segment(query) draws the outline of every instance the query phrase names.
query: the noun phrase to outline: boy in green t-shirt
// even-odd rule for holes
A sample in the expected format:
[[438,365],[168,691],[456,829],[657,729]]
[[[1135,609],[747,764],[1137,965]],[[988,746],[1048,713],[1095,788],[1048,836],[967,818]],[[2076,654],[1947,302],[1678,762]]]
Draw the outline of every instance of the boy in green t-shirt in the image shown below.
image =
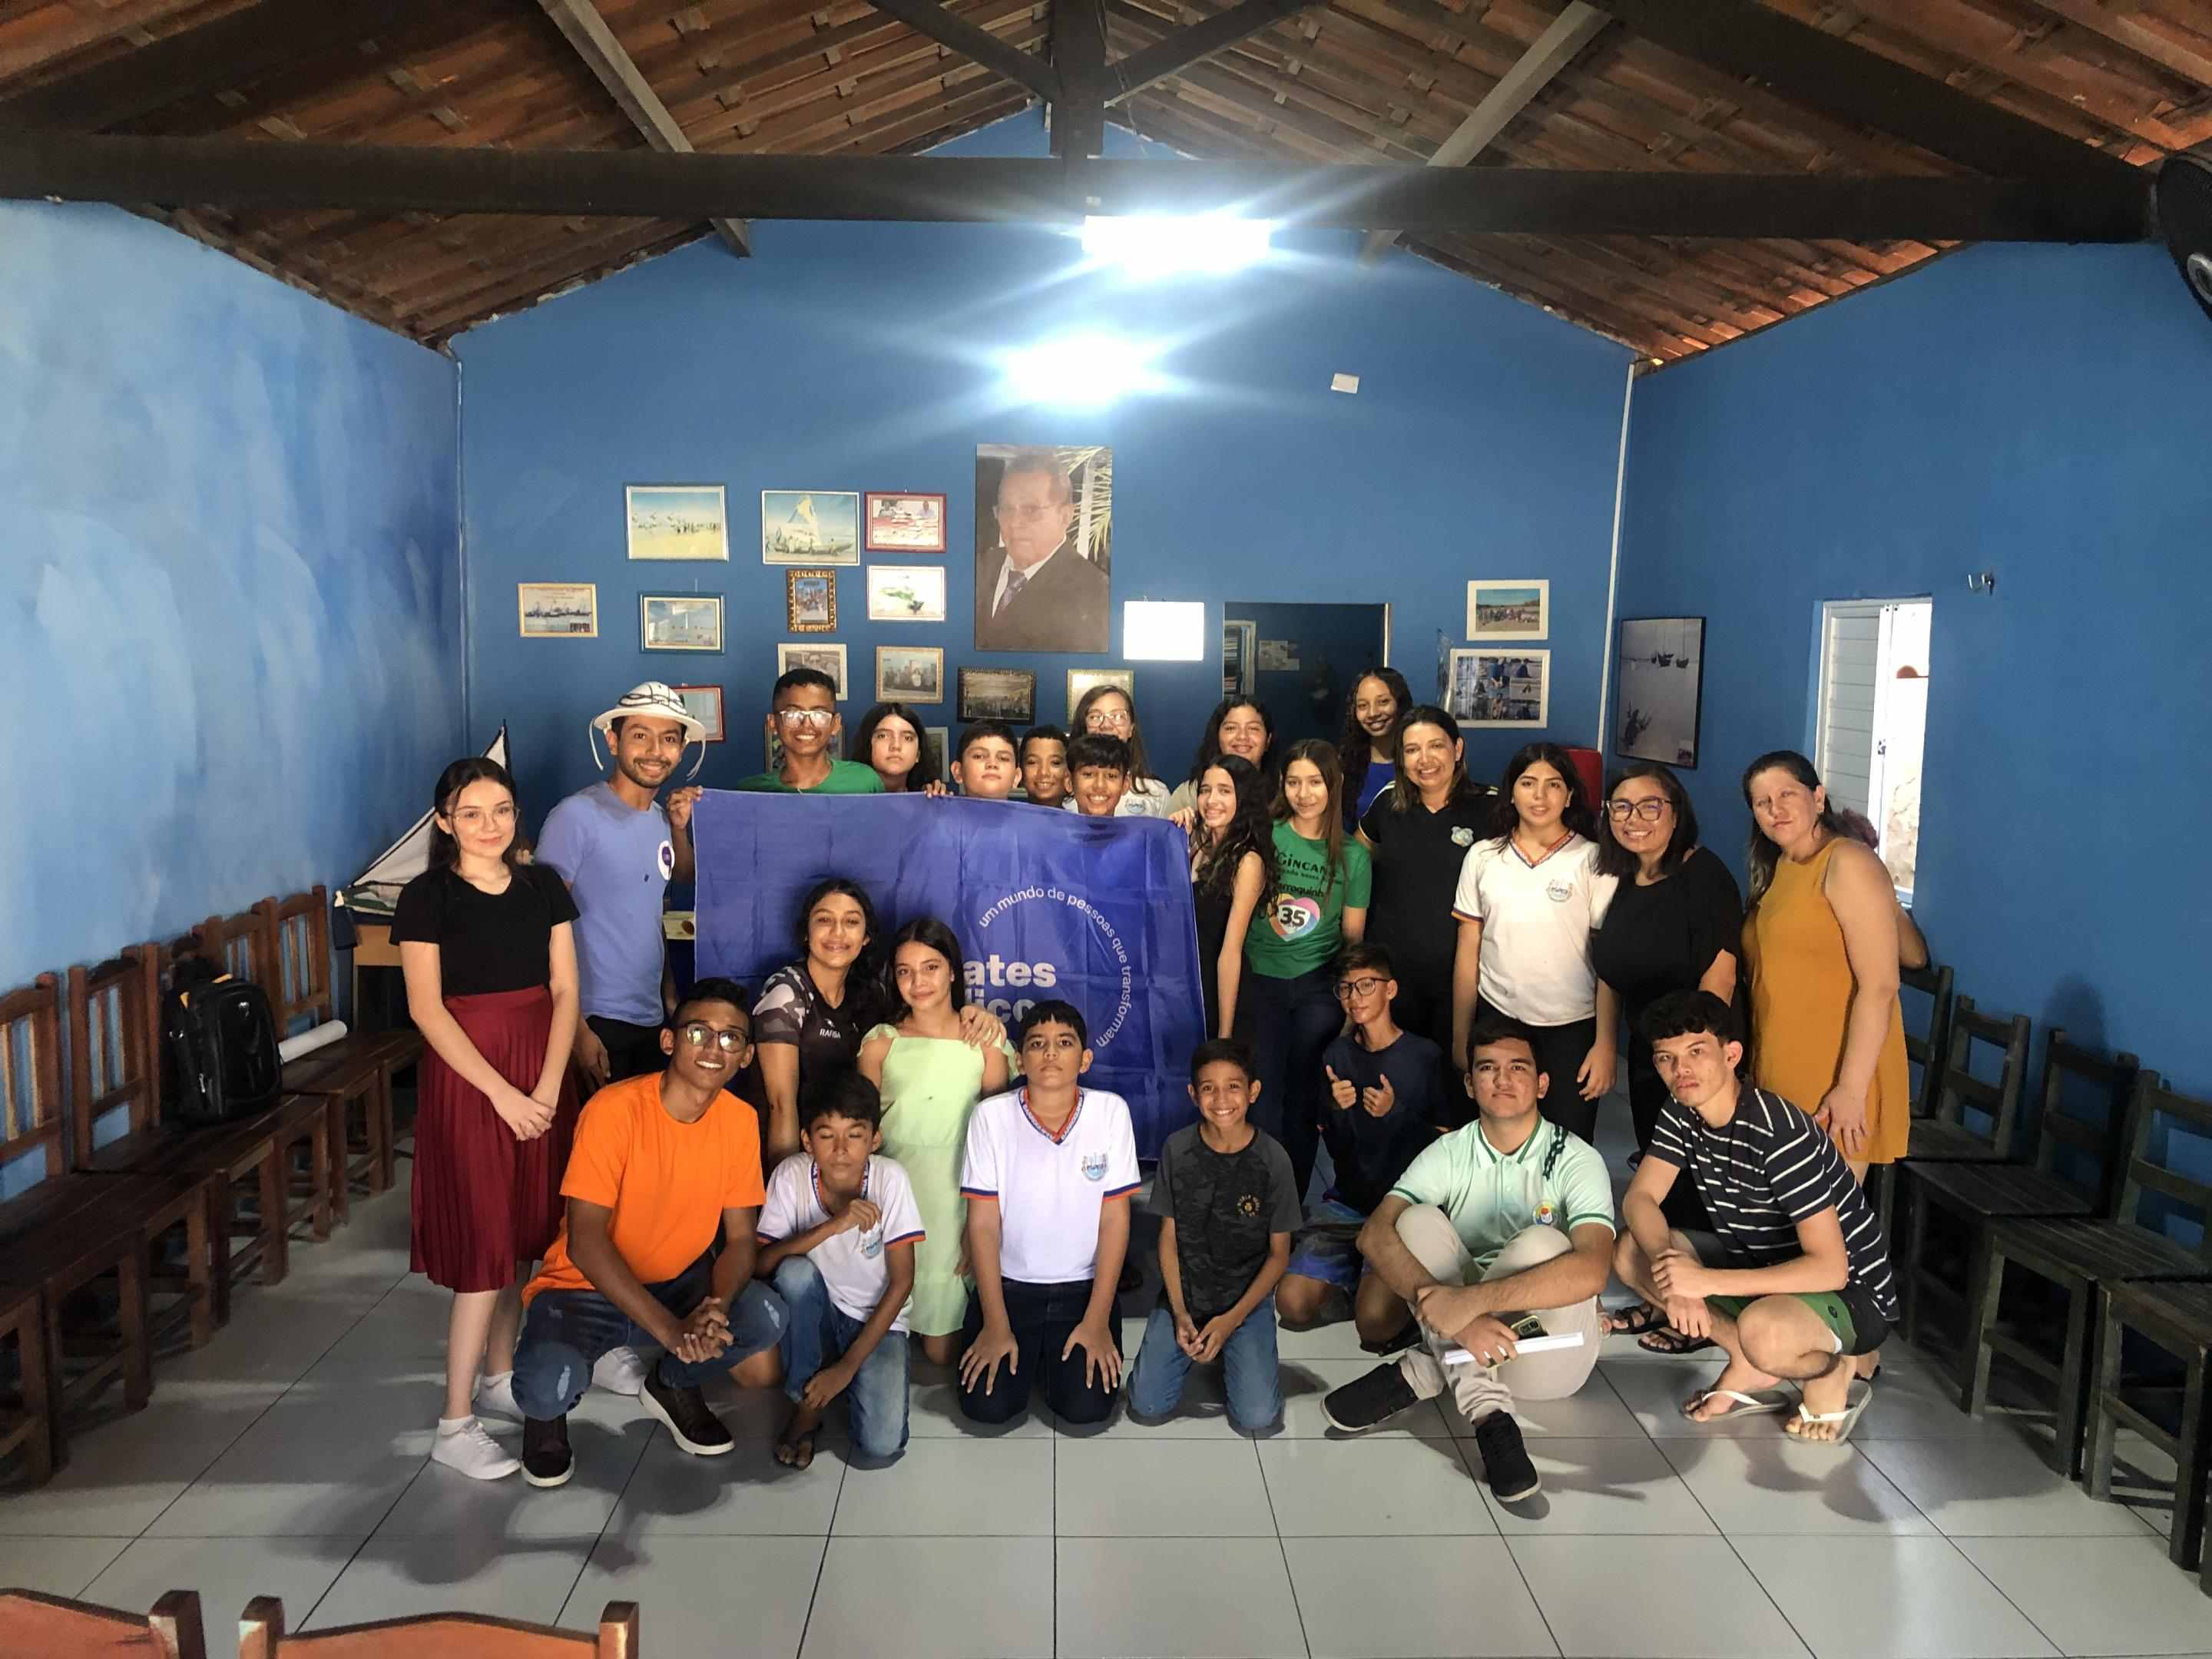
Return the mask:
[[836,709],[836,683],[818,670],[799,666],[785,672],[774,684],[771,710],[764,723],[770,744],[781,743],[783,757],[781,767],[747,777],[734,786],[739,792],[861,794],[883,793],[882,781],[866,763],[835,758],[842,720]]

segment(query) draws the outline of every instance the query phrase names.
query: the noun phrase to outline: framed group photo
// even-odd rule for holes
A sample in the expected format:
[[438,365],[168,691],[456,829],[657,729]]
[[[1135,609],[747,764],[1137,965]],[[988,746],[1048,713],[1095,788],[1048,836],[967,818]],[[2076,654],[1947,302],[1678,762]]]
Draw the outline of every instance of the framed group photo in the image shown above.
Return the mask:
[[963,667],[957,672],[957,718],[963,722],[994,719],[1023,726],[1035,721],[1037,676],[1033,671]]
[[792,569],[786,574],[787,630],[793,633],[834,632],[837,622],[836,572],[831,569]]
[[878,702],[899,701],[912,703],[933,703],[944,702],[944,650],[940,647],[880,647],[876,648],[875,697]]
[[522,638],[596,638],[599,633],[594,583],[518,583],[519,631]]
[[1543,727],[1548,724],[1548,650],[1477,649],[1454,649],[1450,654],[1448,709],[1464,727]]
[[1703,652],[1705,617],[1626,618],[1620,623],[1616,671],[1618,719],[1615,750],[1625,757],[1694,769],[1698,764],[1701,717]]
[[778,676],[800,667],[810,668],[827,675],[834,683],[836,700],[842,702],[848,700],[847,647],[842,643],[780,642],[777,647],[776,671]]
[[723,649],[723,598],[719,595],[641,595],[641,648],[649,651],[681,651],[720,653]]
[[719,485],[633,485],[625,487],[627,557],[633,561],[726,561],[728,557],[725,488]]
[[764,490],[761,492],[761,533],[763,563],[773,566],[856,565],[860,562],[859,495],[855,493],[804,490]]
[[944,494],[870,492],[865,495],[865,545],[867,550],[941,554],[946,551],[946,497]]
[[946,619],[946,574],[943,566],[871,566],[866,571],[868,620],[928,623],[944,623]]

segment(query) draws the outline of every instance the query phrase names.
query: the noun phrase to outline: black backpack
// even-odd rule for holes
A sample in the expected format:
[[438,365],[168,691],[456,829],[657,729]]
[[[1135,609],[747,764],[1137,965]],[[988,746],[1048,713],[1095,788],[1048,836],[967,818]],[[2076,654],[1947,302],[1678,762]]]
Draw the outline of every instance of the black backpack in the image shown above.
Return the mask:
[[275,1021],[269,998],[261,988],[231,977],[200,957],[181,957],[173,968],[163,1011],[163,1042],[173,1072],[173,1107],[177,1120],[187,1124],[216,1124],[248,1117],[273,1107],[279,1097],[282,1070]]

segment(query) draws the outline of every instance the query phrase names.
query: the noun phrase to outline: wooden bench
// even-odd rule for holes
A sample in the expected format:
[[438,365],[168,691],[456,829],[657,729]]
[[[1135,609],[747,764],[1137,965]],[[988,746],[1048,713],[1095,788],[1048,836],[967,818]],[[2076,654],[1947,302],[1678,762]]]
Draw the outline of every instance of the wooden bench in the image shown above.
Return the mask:
[[639,1659],[639,1612],[634,1601],[610,1601],[604,1607],[596,1635],[482,1615],[458,1613],[405,1618],[296,1635],[287,1634],[281,1601],[260,1596],[248,1604],[240,1620],[240,1659]]
[[161,1596],[149,1614],[136,1614],[25,1589],[0,1589],[0,1639],[9,1659],[207,1659],[198,1596],[191,1591],[173,1590]]
[[[2209,1479],[2212,1479],[2212,1411],[2208,1411],[2208,1370],[2212,1370],[2212,1282],[2117,1283],[2108,1288],[2101,1328],[2085,1461],[2087,1490],[2098,1498],[2110,1498],[2117,1429],[2131,1427],[2176,1462],[2176,1474],[2168,1555],[2177,1565],[2195,1566],[2204,1540]],[[2184,1368],[2174,1427],[2142,1408],[2122,1389],[2123,1332],[2130,1331],[2181,1360]],[[2212,1594],[2212,1552],[2205,1552],[2203,1573],[2207,1594]]]
[[0,1418],[0,1460],[20,1450],[24,1470],[34,1486],[50,1480],[53,1466],[53,1420],[49,1395],[49,1376],[43,1296],[37,1290],[18,1289],[0,1291],[0,1336],[15,1339],[19,1382],[17,1400],[14,1408]]

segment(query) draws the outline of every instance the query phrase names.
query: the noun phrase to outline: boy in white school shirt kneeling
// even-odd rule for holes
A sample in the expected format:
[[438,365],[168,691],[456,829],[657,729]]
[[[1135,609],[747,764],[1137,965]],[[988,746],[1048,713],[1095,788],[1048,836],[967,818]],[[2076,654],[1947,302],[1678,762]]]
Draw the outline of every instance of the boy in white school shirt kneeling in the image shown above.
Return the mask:
[[1112,1413],[1122,1374],[1115,1297],[1130,1232],[1129,1196],[1140,1184],[1129,1111],[1119,1095],[1081,1087],[1079,1079],[1092,1061],[1084,1018],[1073,1005],[1056,1000],[1036,1003],[1021,1018],[1018,1048],[1024,1086],[979,1102],[969,1121],[962,1188],[969,1200],[968,1244],[975,1285],[965,1326],[967,1345],[960,1365],[961,1411],[973,1422],[1004,1425],[1025,1411],[1033,1389],[1063,1422],[1081,1425],[1101,1423]]
[[793,1408],[775,1448],[778,1462],[801,1469],[810,1464],[822,1415],[841,1394],[848,1401],[854,1450],[866,1458],[888,1462],[904,1451],[908,1429],[907,1308],[915,1278],[915,1247],[926,1235],[907,1174],[897,1162],[879,1155],[881,1104],[877,1086],[855,1072],[821,1079],[801,1103],[801,1150],[781,1162],[769,1180],[758,1224],[759,1276],[771,1279],[790,1313],[781,1340],[785,1388]]

